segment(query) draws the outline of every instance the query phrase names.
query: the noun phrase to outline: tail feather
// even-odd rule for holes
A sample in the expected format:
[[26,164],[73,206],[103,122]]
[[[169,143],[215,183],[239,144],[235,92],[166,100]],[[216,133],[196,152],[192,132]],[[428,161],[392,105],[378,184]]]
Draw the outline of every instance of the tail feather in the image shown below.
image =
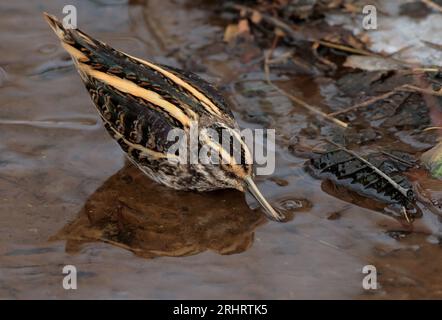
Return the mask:
[[86,83],[88,82],[88,72],[85,72],[84,63],[91,64],[96,60],[97,47],[101,45],[98,41],[93,39],[79,30],[78,29],[66,28],[56,17],[45,12],[43,16],[59,39],[63,48],[69,53],[83,81]]
[[62,24],[56,17],[45,12],[43,14],[45,19],[58,37],[61,41],[63,41],[67,40],[68,35],[67,31]]
[[89,50],[93,50],[97,48],[97,46],[105,46],[105,44],[99,41],[94,39],[80,30],[78,29],[67,28],[54,16],[44,12],[44,18],[55,33],[62,43],[66,43],[79,49],[83,47]]

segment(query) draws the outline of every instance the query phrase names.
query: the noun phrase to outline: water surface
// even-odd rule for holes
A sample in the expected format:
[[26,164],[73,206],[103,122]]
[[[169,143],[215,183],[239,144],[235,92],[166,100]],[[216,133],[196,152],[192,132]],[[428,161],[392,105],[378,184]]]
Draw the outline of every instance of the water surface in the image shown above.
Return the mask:
[[[78,9],[80,28],[117,48],[134,55],[196,71],[207,79],[222,86],[235,103],[234,110],[241,127],[260,128],[264,126],[275,128],[277,133],[277,168],[273,176],[257,178],[263,191],[275,206],[290,211],[293,219],[285,223],[267,222],[255,208],[253,200],[238,192],[229,190],[202,194],[178,192],[156,185],[127,164],[121,149],[106,133],[72,64],[41,16],[43,10],[60,16],[64,1],[50,0],[43,3],[18,1],[1,4],[0,23],[0,146],[0,298],[97,298],[206,299],[381,298],[442,298],[442,277],[440,237],[441,223],[428,212],[411,229],[379,211],[355,205],[358,201],[331,195],[321,181],[313,179],[304,170],[305,159],[294,156],[289,149],[290,142],[315,118],[271,90],[265,84],[261,64],[245,66],[246,60],[259,59],[260,52],[246,47],[244,52],[222,43],[223,23],[215,17],[210,3],[196,1],[71,1]],[[279,82],[311,103],[326,105],[328,101],[321,94],[320,82],[309,76],[298,76],[294,80]],[[378,268],[380,288],[374,292],[362,289],[362,268],[370,263]],[[77,290],[66,291],[62,287],[62,267],[69,264],[75,265],[79,273]],[[441,197],[442,185],[428,179],[428,188],[436,198]]]

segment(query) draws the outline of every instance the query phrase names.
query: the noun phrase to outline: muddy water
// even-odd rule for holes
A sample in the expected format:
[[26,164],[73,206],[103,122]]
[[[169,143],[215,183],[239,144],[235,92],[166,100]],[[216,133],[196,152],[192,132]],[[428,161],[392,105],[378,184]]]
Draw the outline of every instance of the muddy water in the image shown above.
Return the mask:
[[[360,200],[349,195],[334,196],[321,181],[311,178],[303,169],[304,159],[294,156],[288,149],[292,139],[315,118],[276,93],[268,94],[260,64],[245,67],[244,62],[259,58],[259,52],[229,47],[221,43],[223,29],[210,13],[210,5],[187,1],[70,1],[78,7],[80,27],[96,37],[134,55],[197,71],[206,78],[222,86],[236,105],[234,110],[242,127],[258,128],[265,127],[275,128],[277,133],[277,167],[273,176],[257,178],[263,191],[274,205],[290,213],[293,219],[283,224],[266,222],[255,208],[257,203],[238,192],[229,190],[204,194],[177,192],[154,184],[127,163],[120,149],[104,130],[72,65],[39,13],[44,10],[60,16],[64,2],[52,0],[43,3],[19,1],[1,4],[0,35],[0,222],[0,298],[279,298],[442,298],[442,275],[440,237],[441,222],[428,212],[410,228],[376,210],[355,205]],[[326,105],[319,83],[309,76],[303,76],[289,82],[279,82],[311,103]],[[362,289],[362,267],[370,264],[377,266],[379,289],[372,291]],[[78,290],[65,291],[62,287],[62,267],[69,264],[78,269]],[[442,185],[425,179],[427,189],[437,198],[442,196]]]

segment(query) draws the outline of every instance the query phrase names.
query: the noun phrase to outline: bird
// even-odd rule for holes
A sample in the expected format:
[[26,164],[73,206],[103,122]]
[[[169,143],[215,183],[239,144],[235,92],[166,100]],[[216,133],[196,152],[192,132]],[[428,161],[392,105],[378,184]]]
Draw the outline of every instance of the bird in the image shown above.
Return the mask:
[[[70,55],[79,74],[108,133],[115,139],[130,161],[151,179],[158,183],[177,190],[205,192],[220,189],[236,189],[242,192],[250,192],[262,207],[265,214],[270,220],[283,221],[285,216],[273,208],[262,194],[253,180],[254,174],[251,152],[244,140],[239,134],[239,127],[229,105],[217,88],[193,73],[132,56],[114,48],[88,35],[77,28],[66,27],[54,16],[44,12],[44,18],[60,40],[62,46]],[[169,150],[175,142],[168,139],[169,132],[176,129],[180,130],[187,138],[193,130],[197,130],[199,141],[195,144],[198,152],[204,145],[209,147],[209,156],[213,152],[219,154],[222,161],[205,163],[177,161],[180,151],[173,153]],[[237,146],[226,150],[225,144],[211,132],[223,133],[227,132],[229,136],[229,146]],[[233,151],[239,152],[241,160],[239,164],[233,156]]]

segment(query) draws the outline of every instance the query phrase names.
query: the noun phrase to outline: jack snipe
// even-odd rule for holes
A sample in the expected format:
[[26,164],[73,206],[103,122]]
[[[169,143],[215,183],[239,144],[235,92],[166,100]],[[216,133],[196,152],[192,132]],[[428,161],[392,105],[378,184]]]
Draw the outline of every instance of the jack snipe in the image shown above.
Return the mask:
[[[76,29],[66,29],[55,17],[45,13],[45,18],[60,40],[63,47],[71,56],[78,71],[104,123],[105,128],[127,154],[130,160],[148,176],[155,181],[175,189],[205,191],[226,188],[234,188],[244,192],[248,190],[260,203],[268,217],[274,220],[282,220],[283,216],[274,210],[259,191],[252,179],[253,171],[250,151],[239,134],[238,126],[228,105],[217,90],[195,74],[140,59],[116,50]],[[178,128],[189,135],[191,123],[197,123],[199,142],[196,148],[201,148],[202,144],[206,144],[219,153],[224,160],[231,160],[219,164],[185,163],[170,161],[169,149],[174,142],[167,139],[170,130]],[[241,163],[234,161],[231,152],[225,150],[220,142],[208,134],[207,129],[228,131],[239,147]]]

